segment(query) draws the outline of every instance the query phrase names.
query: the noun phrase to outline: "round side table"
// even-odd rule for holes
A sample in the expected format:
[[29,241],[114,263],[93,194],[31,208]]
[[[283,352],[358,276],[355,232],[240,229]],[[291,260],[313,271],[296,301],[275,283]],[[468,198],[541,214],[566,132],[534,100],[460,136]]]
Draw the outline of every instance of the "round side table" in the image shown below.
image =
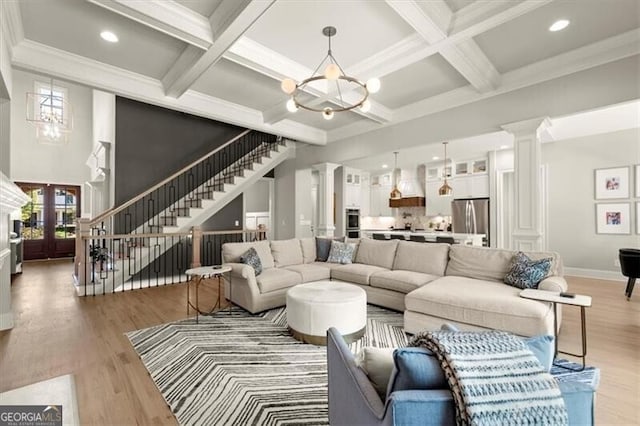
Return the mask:
[[[184,273],[190,278],[187,282],[187,316],[189,316],[190,307],[196,311],[196,323],[198,323],[199,315],[211,315],[216,309],[220,309],[222,305],[222,288],[223,280],[229,281],[229,286],[231,289],[231,276],[227,273],[231,272],[232,268],[228,266],[205,266],[189,269]],[[199,309],[199,288],[202,281],[209,278],[216,278],[218,282],[218,299],[216,303],[209,312],[204,312]],[[191,301],[191,286],[195,284],[195,306]],[[231,303],[228,310],[231,314]]]

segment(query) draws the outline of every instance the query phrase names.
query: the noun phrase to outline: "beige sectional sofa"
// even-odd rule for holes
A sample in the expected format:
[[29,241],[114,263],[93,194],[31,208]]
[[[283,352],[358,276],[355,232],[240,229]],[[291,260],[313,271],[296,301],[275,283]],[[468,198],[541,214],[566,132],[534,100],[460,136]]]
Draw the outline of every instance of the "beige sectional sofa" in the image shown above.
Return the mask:
[[[405,330],[412,333],[427,329],[439,329],[443,322],[453,323],[462,329],[501,329],[525,336],[553,333],[553,314],[552,305],[519,297],[520,289],[504,284],[503,280],[508,271],[514,251],[459,245],[422,243],[394,240],[386,241],[363,239],[358,241],[353,263],[344,265],[316,261],[316,245],[314,237],[277,241],[263,241],[248,243],[225,243],[222,248],[223,261],[232,267],[232,289],[225,292],[234,303],[253,313],[285,305],[287,289],[297,284],[328,279],[347,282],[360,286],[366,291],[369,303],[404,312]],[[566,291],[567,285],[562,275],[562,260],[556,253],[526,253],[532,258],[552,257],[553,261],[549,276],[540,283],[539,289],[555,291]],[[257,277],[253,268],[240,262],[240,257],[251,247],[256,248],[264,270]]]

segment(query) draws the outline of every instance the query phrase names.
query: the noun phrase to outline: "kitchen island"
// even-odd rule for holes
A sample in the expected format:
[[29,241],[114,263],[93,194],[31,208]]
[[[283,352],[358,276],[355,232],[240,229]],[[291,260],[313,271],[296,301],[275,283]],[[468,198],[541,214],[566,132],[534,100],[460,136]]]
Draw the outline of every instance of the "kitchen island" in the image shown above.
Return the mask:
[[411,236],[423,236],[427,242],[435,242],[437,237],[448,237],[453,238],[455,243],[459,244],[479,246],[483,246],[483,240],[486,236],[486,234],[472,234],[445,232],[423,231],[382,230],[376,230],[366,229],[361,231],[361,235],[366,238],[373,238],[372,234],[381,234],[385,235],[385,238],[390,239],[392,235],[399,235],[404,237],[404,239],[409,240]]

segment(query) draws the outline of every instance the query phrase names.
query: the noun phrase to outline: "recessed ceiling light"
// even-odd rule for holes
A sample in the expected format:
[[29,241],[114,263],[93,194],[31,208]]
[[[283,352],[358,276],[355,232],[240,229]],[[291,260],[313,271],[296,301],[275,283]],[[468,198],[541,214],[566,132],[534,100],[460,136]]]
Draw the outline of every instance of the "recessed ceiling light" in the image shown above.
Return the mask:
[[507,145],[502,145],[501,144],[500,149],[507,149],[510,147]]
[[100,34],[101,38],[108,42],[115,43],[119,41],[117,35],[110,31],[102,31]]
[[388,168],[388,165],[387,164],[383,164],[382,167],[384,169]]
[[554,32],[560,31],[564,29],[569,25],[570,21],[566,19],[561,19],[556,21],[549,27],[549,31]]
[[433,155],[432,160],[438,160],[441,158],[438,156],[434,156]]

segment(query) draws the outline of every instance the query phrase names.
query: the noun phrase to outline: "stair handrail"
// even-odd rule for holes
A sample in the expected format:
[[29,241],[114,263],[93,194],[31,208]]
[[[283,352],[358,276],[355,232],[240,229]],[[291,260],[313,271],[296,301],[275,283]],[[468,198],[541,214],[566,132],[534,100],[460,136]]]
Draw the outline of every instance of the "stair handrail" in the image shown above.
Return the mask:
[[252,129],[247,129],[204,156],[184,167],[170,176],[124,203],[117,207],[112,208],[102,213],[95,218],[90,220],[88,225],[91,226],[95,225],[99,222],[103,221],[107,218],[116,214],[133,204],[157,189],[168,183],[193,167],[206,160],[215,154],[219,151],[233,143],[242,137],[253,131]]

